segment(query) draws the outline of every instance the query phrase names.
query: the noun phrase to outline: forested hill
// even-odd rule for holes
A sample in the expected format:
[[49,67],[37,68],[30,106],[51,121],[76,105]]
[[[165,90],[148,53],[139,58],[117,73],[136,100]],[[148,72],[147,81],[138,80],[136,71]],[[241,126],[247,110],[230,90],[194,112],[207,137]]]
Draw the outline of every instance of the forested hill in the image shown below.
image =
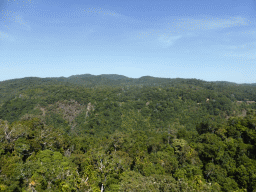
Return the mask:
[[[236,100],[242,100],[243,98],[251,100],[253,99],[252,95],[255,94],[255,89],[253,89],[256,85],[256,83],[252,84],[237,84],[235,83],[222,81],[210,82],[194,79],[185,79],[177,78],[173,79],[167,78],[159,78],[148,76],[144,76],[138,79],[125,77],[127,76],[112,74],[106,75],[106,74],[95,76],[97,75],[85,74],[83,75],[74,75],[67,78],[63,77],[55,78],[44,78],[30,77],[19,79],[14,79],[0,82],[0,103],[16,95],[21,91],[35,87],[47,85],[56,85],[77,86],[81,86],[91,88],[106,86],[117,87],[121,86],[124,87],[136,86],[159,87],[168,87],[187,88],[208,89],[220,92],[227,92],[231,94],[236,94]],[[245,93],[242,96],[241,93]]]
[[133,191],[256,191],[256,84],[239,84],[228,82],[210,82],[194,79],[172,79],[147,76],[136,79],[130,78],[120,75],[96,75],[85,74],[68,77],[50,78],[39,78],[33,77],[9,80],[0,82],[0,191]]

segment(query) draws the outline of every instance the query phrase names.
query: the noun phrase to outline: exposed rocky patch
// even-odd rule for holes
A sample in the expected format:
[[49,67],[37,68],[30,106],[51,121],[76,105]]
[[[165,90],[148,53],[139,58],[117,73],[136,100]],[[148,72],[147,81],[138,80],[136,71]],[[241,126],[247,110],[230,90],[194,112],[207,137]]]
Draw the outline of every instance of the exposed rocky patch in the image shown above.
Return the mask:
[[69,100],[71,101],[58,102],[54,105],[56,105],[56,111],[57,113],[61,113],[63,114],[63,118],[69,122],[70,123],[72,123],[75,119],[80,113],[83,109],[83,106],[76,101],[74,100]]

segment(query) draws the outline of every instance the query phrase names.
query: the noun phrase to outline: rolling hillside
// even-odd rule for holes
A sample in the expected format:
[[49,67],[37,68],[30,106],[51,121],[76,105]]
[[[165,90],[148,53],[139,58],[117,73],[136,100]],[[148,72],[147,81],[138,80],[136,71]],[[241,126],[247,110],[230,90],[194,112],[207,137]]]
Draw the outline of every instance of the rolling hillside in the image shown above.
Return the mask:
[[40,78],[32,77],[5,81],[0,83],[0,191],[100,191],[103,185],[104,191],[248,191],[254,191],[256,186],[256,114],[256,85],[237,84],[228,82],[210,82],[194,79],[177,79],[157,78],[146,76],[136,79],[129,78],[121,75],[94,75],[87,74],[68,77],[52,78]]

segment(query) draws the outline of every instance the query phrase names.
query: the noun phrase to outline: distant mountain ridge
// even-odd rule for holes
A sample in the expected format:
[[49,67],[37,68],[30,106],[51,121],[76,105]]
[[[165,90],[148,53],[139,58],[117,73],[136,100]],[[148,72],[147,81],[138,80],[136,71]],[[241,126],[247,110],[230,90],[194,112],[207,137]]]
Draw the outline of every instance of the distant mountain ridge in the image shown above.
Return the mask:
[[[109,86],[114,87],[124,87],[137,86],[141,87],[145,86],[154,87],[173,87],[186,89],[191,88],[199,90],[200,89],[207,89],[219,91],[232,88],[233,92],[235,92],[242,88],[247,95],[249,100],[256,100],[255,98],[252,98],[253,93],[248,93],[253,90],[248,90],[248,87],[252,88],[256,86],[256,83],[250,84],[237,84],[232,82],[222,81],[209,82],[207,81],[196,79],[169,78],[164,78],[148,76],[143,76],[139,78],[130,78],[123,75],[113,74],[103,74],[99,75],[85,74],[78,75],[74,75],[67,77],[49,77],[45,78],[33,77],[28,77],[17,79],[13,79],[4,81],[0,81],[0,103],[2,103],[13,97],[15,97],[21,92],[28,89],[39,88],[46,85],[52,85],[54,86],[61,85],[73,87],[80,86],[88,88],[100,87],[104,88]],[[238,101],[243,97],[237,97]]]
[[122,75],[114,74],[108,74],[96,75],[86,74],[83,74],[79,75],[73,75],[69,77],[68,78],[68,79],[77,78],[86,78],[97,77],[106,78],[114,80],[126,79],[130,79],[127,77]]
[[[86,73],[88,74],[73,75],[68,77],[62,77],[64,76],[58,77],[48,77],[44,78],[36,77],[28,77],[12,79],[8,80],[0,81],[0,83],[12,83],[17,81],[24,82],[39,80],[40,81],[43,83],[49,82],[53,80],[58,81],[63,81],[67,82],[72,81],[70,82],[75,83],[71,80],[76,79],[100,79],[105,78],[111,80],[136,80],[134,81],[155,80],[159,81],[166,80],[175,80],[181,82],[187,81],[190,80],[198,81],[208,83],[227,84],[237,84],[237,83],[225,81],[206,81],[193,78],[194,79],[176,78],[167,78],[148,76],[142,76],[138,78],[130,78],[126,76],[122,75],[114,74],[108,74],[94,75],[90,74]],[[246,83],[238,84],[239,85],[249,85],[256,86],[256,83],[252,83],[250,84]]]

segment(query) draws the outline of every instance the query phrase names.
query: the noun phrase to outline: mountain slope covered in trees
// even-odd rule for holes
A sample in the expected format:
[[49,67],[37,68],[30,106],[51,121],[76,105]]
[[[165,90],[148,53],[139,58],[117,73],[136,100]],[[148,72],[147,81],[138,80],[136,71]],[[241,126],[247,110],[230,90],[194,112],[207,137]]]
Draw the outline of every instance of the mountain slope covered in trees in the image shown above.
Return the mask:
[[97,76],[86,74],[73,76],[66,78],[37,78],[33,77],[0,82],[0,191],[140,191],[256,191],[256,94],[256,87],[252,84],[238,84],[227,82],[210,82],[194,79],[180,79],[156,78],[147,76],[136,79],[129,78],[121,75],[101,75]]

